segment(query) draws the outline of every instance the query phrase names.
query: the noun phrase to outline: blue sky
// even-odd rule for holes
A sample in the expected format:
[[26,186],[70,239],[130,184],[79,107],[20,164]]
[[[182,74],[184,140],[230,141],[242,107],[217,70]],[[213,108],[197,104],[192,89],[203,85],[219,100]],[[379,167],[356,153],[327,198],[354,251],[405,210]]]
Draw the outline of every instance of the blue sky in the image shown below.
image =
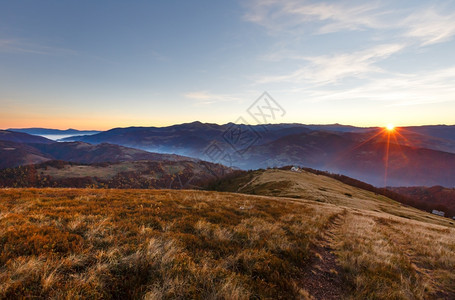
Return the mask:
[[455,124],[455,1],[318,1],[271,0],[219,1],[172,1],[3,1],[0,16],[0,128],[33,126],[61,128],[102,129],[123,126],[160,126],[199,120],[205,122],[226,123],[242,117],[253,124],[245,110],[265,91],[269,92],[287,113],[273,122],[326,123],[341,123],[362,126],[438,124]]

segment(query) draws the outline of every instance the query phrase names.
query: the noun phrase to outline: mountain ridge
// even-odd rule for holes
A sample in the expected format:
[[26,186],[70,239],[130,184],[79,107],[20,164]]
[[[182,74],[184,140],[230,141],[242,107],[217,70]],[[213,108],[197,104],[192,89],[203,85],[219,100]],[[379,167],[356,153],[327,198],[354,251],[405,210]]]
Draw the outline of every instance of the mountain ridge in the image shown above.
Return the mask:
[[79,130],[71,128],[69,128],[64,130],[48,128],[36,127],[33,127],[29,128],[10,128],[5,130],[11,131],[25,133],[33,135],[57,135],[78,134],[84,134],[88,133],[93,134],[102,132],[103,131],[95,130]]
[[[413,127],[412,131],[404,127],[395,128],[392,133],[378,127],[364,128],[336,124],[326,125],[286,124],[246,125],[230,123],[221,125],[193,122],[164,127],[136,127],[118,128],[90,136],[74,137],[65,140],[78,140],[95,144],[105,142],[161,153],[174,153],[193,157],[214,162],[218,162],[207,155],[207,150],[214,142],[228,155],[230,160],[223,163],[245,169],[271,167],[277,167],[292,164],[331,171],[351,176],[378,186],[388,184],[396,186],[409,185],[443,185],[451,188],[455,182],[455,175],[439,161],[444,158],[446,164],[452,166],[454,160],[452,156],[444,153],[455,153],[455,140],[440,138],[448,134],[442,133],[437,137],[424,134],[441,128],[445,131],[454,129],[454,126]],[[391,171],[388,180],[384,180],[386,147],[378,146],[380,142],[387,143],[392,150],[393,163],[387,162]],[[347,163],[340,165],[338,156],[354,150],[350,155],[351,165]],[[429,164],[427,169],[420,167],[417,158],[442,168],[441,170],[433,170]],[[238,146],[242,133],[253,142]],[[398,161],[400,156],[411,158],[412,164]],[[403,180],[410,173],[413,180]],[[442,175],[447,171],[451,174],[446,178]],[[433,174],[426,180],[426,174]],[[416,149],[429,149],[427,151]]]

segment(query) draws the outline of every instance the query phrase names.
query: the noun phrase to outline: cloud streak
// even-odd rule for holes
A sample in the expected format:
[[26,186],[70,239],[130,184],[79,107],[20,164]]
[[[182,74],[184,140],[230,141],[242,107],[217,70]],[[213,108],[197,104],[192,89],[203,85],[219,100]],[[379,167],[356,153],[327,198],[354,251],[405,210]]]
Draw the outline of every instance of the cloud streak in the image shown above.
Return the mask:
[[423,46],[448,41],[455,35],[455,13],[444,13],[444,7],[426,7],[415,9],[392,10],[374,3],[339,2],[335,1],[318,2],[289,0],[254,0],[249,3],[248,10],[244,17],[246,21],[257,24],[265,28],[272,34],[281,34],[285,32],[289,34],[299,35],[303,33],[322,34],[350,31],[370,30],[379,31],[394,31],[396,36],[408,39]]
[[360,30],[364,28],[369,28],[381,26],[379,20],[372,16],[377,8],[376,4],[364,4],[356,6],[349,6],[344,3],[323,2],[311,3],[307,1],[303,1],[287,0],[283,1],[279,0],[271,0],[265,1],[257,0],[250,3],[250,11],[244,15],[246,20],[263,26],[273,32],[279,31],[290,30],[300,34],[303,30],[301,25],[310,22],[318,22],[322,24],[317,31],[320,33],[325,33],[334,32],[342,30]]
[[49,55],[78,55],[77,51],[69,49],[47,46],[41,45],[30,42],[20,39],[0,39],[0,52],[15,53],[26,54]]
[[409,16],[400,24],[404,29],[405,31],[403,35],[404,37],[416,39],[423,46],[449,41],[455,34],[455,13],[449,14],[442,14],[432,7],[430,9],[422,10]]
[[[350,101],[382,103],[388,106],[409,106],[453,102],[455,91],[455,66],[432,66],[432,70],[419,71],[418,67],[409,62],[398,65],[385,63],[390,59],[399,55],[409,58],[418,53],[424,47],[431,52],[431,46],[451,41],[455,34],[455,12],[443,6],[423,4],[392,9],[377,2],[363,2],[275,0],[252,0],[244,19],[262,27],[276,40],[275,50],[259,58],[278,67],[273,74],[256,75],[254,82],[258,85],[267,85],[275,84],[290,94],[298,95],[309,102],[338,101]],[[302,37],[318,37],[332,33],[329,40],[331,44],[324,45],[320,55],[306,55],[302,54],[309,44],[295,42]],[[353,34],[361,33],[364,44],[360,50],[358,44],[346,50],[348,43],[343,39],[346,33]],[[331,50],[340,48],[337,43],[341,43],[343,50]]]
[[295,89],[293,92],[300,95],[306,99],[311,99],[312,102],[352,101],[356,101],[368,103],[382,103],[387,106],[391,107],[410,106],[451,102],[454,101],[453,95],[455,94],[455,67],[448,67],[450,68],[438,69],[427,72],[419,72],[412,74],[388,74],[383,78],[378,78],[352,88],[329,89],[307,88]]
[[321,85],[326,84],[335,83],[347,77],[362,77],[367,74],[376,73],[382,73],[386,71],[375,65],[375,63],[403,50],[406,44],[383,44],[368,49],[347,54],[347,53],[332,55],[328,55],[309,57],[300,57],[300,59],[308,62],[308,65],[300,68],[289,74],[278,76],[264,76],[258,79],[257,83],[263,84],[277,82],[287,82],[302,83],[309,82]]

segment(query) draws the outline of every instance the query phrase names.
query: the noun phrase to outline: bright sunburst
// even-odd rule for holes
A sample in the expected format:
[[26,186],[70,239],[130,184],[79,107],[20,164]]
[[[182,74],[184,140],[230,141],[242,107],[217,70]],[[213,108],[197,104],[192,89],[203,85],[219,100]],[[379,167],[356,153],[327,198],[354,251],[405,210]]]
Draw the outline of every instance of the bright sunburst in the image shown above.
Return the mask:
[[386,127],[387,130],[390,131],[394,131],[395,127],[393,124],[388,124]]

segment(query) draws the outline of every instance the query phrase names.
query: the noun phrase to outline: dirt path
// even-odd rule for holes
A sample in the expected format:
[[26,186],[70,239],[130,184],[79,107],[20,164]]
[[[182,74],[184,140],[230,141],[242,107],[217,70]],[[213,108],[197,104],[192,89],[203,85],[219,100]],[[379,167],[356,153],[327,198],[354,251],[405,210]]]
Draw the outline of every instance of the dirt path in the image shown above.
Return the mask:
[[319,300],[320,299],[328,300],[333,299],[341,299],[345,293],[342,287],[343,283],[340,276],[341,268],[338,264],[331,245],[332,237],[334,235],[334,231],[343,224],[346,214],[346,210],[330,219],[325,232],[321,235],[321,239],[316,244],[312,251],[315,257],[313,260],[304,271],[303,279],[301,282],[303,289],[307,291],[311,299]]

